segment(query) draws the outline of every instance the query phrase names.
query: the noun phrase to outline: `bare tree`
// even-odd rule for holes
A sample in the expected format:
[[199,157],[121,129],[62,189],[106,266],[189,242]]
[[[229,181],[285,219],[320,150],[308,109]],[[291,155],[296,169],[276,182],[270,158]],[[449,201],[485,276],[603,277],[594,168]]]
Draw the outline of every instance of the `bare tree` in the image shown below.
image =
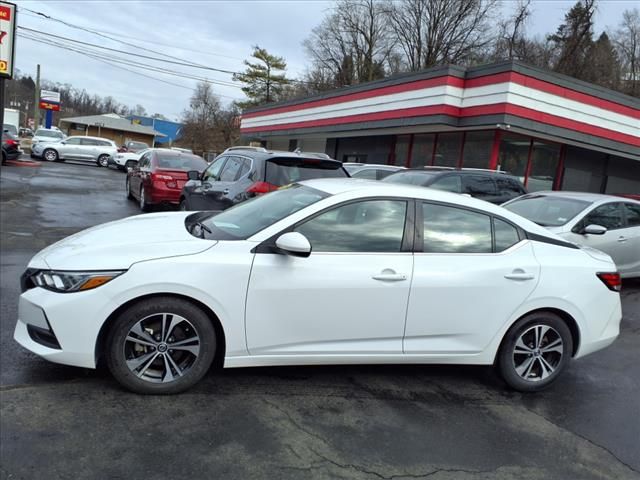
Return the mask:
[[528,55],[527,40],[525,33],[526,23],[531,15],[530,5],[532,0],[519,0],[515,7],[513,14],[509,17],[499,22],[499,34],[495,48],[495,59],[508,59],[525,60]]
[[492,15],[496,10],[497,0],[405,0],[396,2],[388,1],[387,6],[387,14],[399,46],[404,54],[408,70],[414,71],[445,63],[468,64],[484,49],[492,42],[490,33]]
[[627,10],[623,12],[623,19],[613,37],[615,46],[621,63],[622,69],[621,87],[624,92],[634,96],[640,97],[640,11],[636,8],[632,10]]
[[314,29],[304,45],[313,62],[312,76],[326,78],[329,72],[334,87],[374,80],[385,76],[387,61],[393,49],[392,36],[384,12],[383,3],[379,0],[339,0],[334,13],[325,18],[319,26]]

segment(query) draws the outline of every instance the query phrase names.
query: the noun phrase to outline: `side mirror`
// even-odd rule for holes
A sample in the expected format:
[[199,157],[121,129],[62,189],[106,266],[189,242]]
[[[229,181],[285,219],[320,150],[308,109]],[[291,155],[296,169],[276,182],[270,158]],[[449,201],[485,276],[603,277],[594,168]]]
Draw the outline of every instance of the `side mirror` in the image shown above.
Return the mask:
[[607,228],[603,226],[594,224],[587,225],[582,231],[583,234],[599,235],[603,235],[607,232]]
[[306,237],[300,233],[296,232],[288,232],[280,236],[276,241],[276,247],[285,254],[293,256],[304,257],[310,256],[312,247],[310,243]]
[[200,174],[199,172],[195,170],[192,170],[187,172],[188,178],[190,180],[199,180],[200,178]]

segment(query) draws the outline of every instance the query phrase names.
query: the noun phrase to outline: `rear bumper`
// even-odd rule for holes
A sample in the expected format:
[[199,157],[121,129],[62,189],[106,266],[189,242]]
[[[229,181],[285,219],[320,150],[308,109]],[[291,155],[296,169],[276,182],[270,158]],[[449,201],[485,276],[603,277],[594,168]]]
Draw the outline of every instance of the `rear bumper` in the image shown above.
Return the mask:
[[180,198],[180,194],[182,189],[179,183],[177,188],[169,188],[162,182],[155,182],[153,186],[148,193],[149,203],[156,204],[162,203],[179,204]]
[[604,328],[599,331],[591,331],[589,336],[583,333],[578,350],[574,358],[579,358],[610,346],[618,336],[620,331],[620,324],[622,317],[621,304],[619,298],[615,303],[609,315],[604,324]]

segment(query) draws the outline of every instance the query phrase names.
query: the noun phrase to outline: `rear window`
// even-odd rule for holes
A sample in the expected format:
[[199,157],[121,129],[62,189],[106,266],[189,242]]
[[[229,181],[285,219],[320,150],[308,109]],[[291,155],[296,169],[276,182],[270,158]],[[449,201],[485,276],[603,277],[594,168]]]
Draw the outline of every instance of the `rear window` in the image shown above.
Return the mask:
[[280,186],[307,180],[319,178],[343,178],[348,176],[341,163],[336,161],[319,159],[306,159],[277,158],[266,161],[266,169],[265,182],[275,185]]
[[393,173],[380,181],[391,183],[396,183],[414,185],[425,186],[431,179],[435,177],[435,173],[424,172],[420,171],[408,171],[404,172]]
[[175,153],[167,153],[157,154],[156,163],[157,168],[162,169],[181,170],[188,171],[192,170],[203,171],[208,165],[202,158],[192,155],[181,154],[177,152]]

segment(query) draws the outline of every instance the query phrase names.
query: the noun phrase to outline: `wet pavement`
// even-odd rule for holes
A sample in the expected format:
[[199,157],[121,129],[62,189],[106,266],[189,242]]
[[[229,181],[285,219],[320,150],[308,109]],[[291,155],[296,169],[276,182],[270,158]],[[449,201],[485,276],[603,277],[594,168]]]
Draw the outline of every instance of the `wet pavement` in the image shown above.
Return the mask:
[[0,479],[76,478],[225,478],[485,479],[640,479],[640,281],[624,283],[622,334],[614,346],[573,363],[557,384],[543,393],[524,395],[507,390],[489,367],[365,366],[264,368],[212,371],[198,386],[181,395],[169,397],[137,396],[122,390],[102,368],[96,371],[51,364],[22,349],[12,339],[19,292],[19,277],[33,253],[63,237],[92,225],[140,213],[135,204],[124,197],[124,173],[95,166],[45,163],[36,168],[2,166],[0,187],[1,257],[0,294]]

